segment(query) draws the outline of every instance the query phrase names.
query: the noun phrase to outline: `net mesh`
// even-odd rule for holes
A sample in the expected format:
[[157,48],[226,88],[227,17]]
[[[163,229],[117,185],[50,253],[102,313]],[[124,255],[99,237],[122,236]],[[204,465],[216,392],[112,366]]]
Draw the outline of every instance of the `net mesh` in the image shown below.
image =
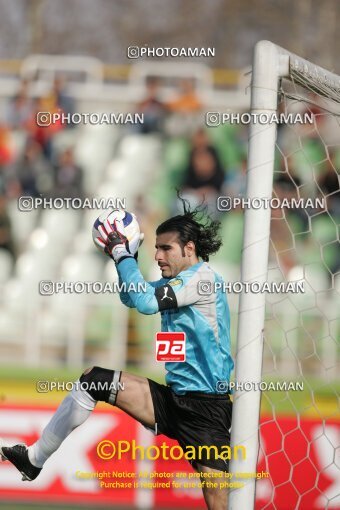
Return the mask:
[[[263,368],[263,380],[295,383],[286,391],[266,391],[262,393],[258,472],[269,472],[269,477],[257,481],[257,508],[286,509],[340,508],[340,423],[339,419],[340,299],[340,261],[339,238],[340,203],[339,178],[340,148],[340,126],[339,105],[335,102],[340,102],[340,78],[322,81],[323,72],[314,67],[292,60],[290,80],[282,80],[280,89],[279,113],[313,113],[313,122],[309,124],[279,124],[276,147],[273,196],[277,198],[322,199],[323,205],[315,207],[310,202],[307,207],[272,209],[270,253],[268,281],[304,280],[305,293],[271,294],[267,295]],[[295,390],[297,381],[304,388]]]

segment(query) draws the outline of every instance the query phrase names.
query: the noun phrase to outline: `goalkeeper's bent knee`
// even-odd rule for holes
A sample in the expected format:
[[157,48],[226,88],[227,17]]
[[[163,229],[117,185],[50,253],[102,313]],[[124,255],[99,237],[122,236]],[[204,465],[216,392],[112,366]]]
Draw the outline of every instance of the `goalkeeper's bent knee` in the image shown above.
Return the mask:
[[119,388],[118,386],[121,376],[121,371],[116,371],[95,366],[85,371],[82,375],[79,380],[83,389],[96,401],[103,401],[113,405],[115,405]]

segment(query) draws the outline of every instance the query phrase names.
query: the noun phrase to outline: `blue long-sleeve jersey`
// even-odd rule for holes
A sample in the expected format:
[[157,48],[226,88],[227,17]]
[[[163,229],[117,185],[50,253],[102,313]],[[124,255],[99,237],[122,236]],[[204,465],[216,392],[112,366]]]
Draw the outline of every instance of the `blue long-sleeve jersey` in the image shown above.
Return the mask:
[[[146,287],[146,292],[121,292],[120,297],[125,306],[134,307],[143,314],[161,313],[161,332],[184,332],[186,336],[186,360],[182,362],[168,362],[164,364],[167,371],[166,382],[176,394],[184,394],[189,391],[194,391],[206,393],[218,393],[224,385],[230,382],[230,374],[234,366],[230,351],[230,314],[225,293],[221,288],[215,291],[215,282],[222,282],[222,278],[209,267],[208,263],[198,263],[179,273],[176,277],[169,279],[163,278],[155,282],[147,282]],[[131,283],[135,289],[139,283],[145,282],[134,258],[127,258],[117,265],[118,274],[121,281],[125,282],[128,288]]]

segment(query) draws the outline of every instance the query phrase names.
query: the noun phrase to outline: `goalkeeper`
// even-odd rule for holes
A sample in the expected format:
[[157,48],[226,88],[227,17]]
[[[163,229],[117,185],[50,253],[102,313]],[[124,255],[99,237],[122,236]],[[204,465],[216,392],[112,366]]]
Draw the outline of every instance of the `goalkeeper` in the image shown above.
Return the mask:
[[[207,263],[210,255],[218,251],[222,243],[218,235],[220,224],[207,217],[204,222],[200,218],[198,209],[191,211],[183,200],[184,214],[171,218],[159,225],[156,231],[156,250],[155,257],[162,275],[162,279],[146,284],[146,292],[122,292],[120,296],[124,305],[135,308],[142,314],[161,313],[161,331],[184,331],[186,335],[186,358],[184,362],[166,362],[166,385],[159,384],[151,380],[114,369],[96,367],[88,368],[79,378],[80,383],[86,383],[87,392],[78,383],[62,402],[38,441],[31,446],[17,445],[0,449],[3,459],[11,461],[23,475],[23,480],[34,480],[39,474],[45,462],[58,448],[66,437],[89,417],[99,400],[118,407],[156,433],[176,439],[185,452],[187,446],[193,446],[198,453],[198,446],[215,446],[219,454],[214,456],[214,449],[203,448],[200,455],[190,462],[199,473],[228,472],[228,462],[220,454],[223,446],[229,445],[232,403],[228,391],[228,384],[233,363],[230,353],[229,311],[225,293],[214,289],[215,282],[223,283],[221,277],[214,272]],[[101,238],[96,241],[114,261],[121,281],[126,283],[126,288],[141,288],[138,283],[145,283],[136,261],[140,238],[129,243],[125,236],[123,222],[116,220],[113,228],[106,219],[100,228]],[[227,508],[227,489],[204,487],[203,493],[209,509],[220,510]]]

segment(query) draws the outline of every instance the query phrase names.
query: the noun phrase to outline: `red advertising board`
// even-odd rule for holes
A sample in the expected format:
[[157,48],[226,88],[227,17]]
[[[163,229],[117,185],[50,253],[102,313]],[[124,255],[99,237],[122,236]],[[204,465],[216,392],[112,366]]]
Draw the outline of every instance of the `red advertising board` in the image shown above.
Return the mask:
[[[199,487],[183,488],[183,482],[190,484],[193,471],[186,460],[142,459],[137,453],[135,461],[130,452],[121,455],[120,461],[112,455],[119,442],[148,448],[153,445],[160,447],[164,442],[169,448],[177,443],[162,436],[155,437],[141,425],[124,413],[109,408],[105,410],[96,410],[87,422],[69,436],[58,451],[47,462],[40,476],[33,482],[21,482],[19,473],[7,462],[0,463],[0,500],[12,500],[81,503],[109,506],[129,505],[138,508],[187,507],[206,508]],[[325,424],[318,420],[304,420],[299,423],[295,417],[280,417],[275,421],[271,418],[263,418],[261,428],[261,447],[258,471],[269,472],[270,476],[257,481],[256,509],[291,510],[297,508],[304,510],[325,509],[328,500],[328,508],[340,509],[339,451],[340,421],[331,420]],[[0,436],[8,443],[24,442],[30,444],[36,440],[55,409],[23,406],[3,406],[0,410]],[[99,457],[98,445],[103,445],[102,453]],[[175,482],[179,476],[182,483]]]

